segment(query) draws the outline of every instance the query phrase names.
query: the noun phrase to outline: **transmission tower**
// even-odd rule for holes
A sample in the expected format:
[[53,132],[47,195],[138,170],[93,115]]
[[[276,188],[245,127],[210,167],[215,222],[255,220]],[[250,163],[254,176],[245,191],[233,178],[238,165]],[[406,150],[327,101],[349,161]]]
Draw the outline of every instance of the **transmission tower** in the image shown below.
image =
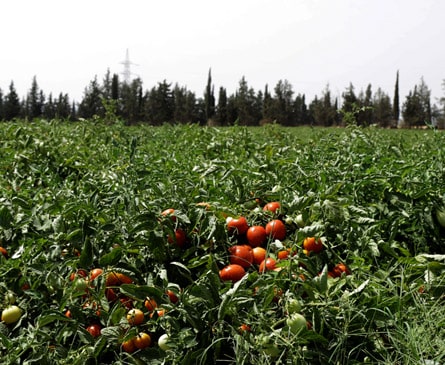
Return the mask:
[[122,73],[124,80],[125,83],[129,84],[131,80],[131,76],[134,74],[131,71],[131,65],[137,65],[132,62],[131,63],[129,56],[129,52],[127,48],[126,53],[126,57],[124,61],[120,63],[124,65],[124,69]]

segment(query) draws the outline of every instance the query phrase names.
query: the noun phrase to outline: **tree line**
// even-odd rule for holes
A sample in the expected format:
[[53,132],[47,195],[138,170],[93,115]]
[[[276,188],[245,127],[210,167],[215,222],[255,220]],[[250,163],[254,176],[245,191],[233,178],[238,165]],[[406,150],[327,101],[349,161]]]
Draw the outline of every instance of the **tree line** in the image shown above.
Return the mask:
[[272,90],[267,84],[263,90],[255,90],[249,86],[246,78],[242,77],[235,92],[229,95],[225,87],[219,87],[216,94],[210,69],[202,97],[198,96],[186,87],[164,81],[158,83],[150,89],[144,90],[143,83],[139,77],[127,82],[121,81],[118,74],[111,74],[109,69],[100,82],[96,76],[85,89],[82,99],[78,104],[70,100],[68,94],[61,93],[57,96],[45,95],[38,85],[36,77],[33,78],[31,86],[25,97],[20,99],[11,80],[7,94],[0,89],[0,120],[9,121],[16,119],[33,120],[39,118],[73,120],[99,118],[112,122],[119,118],[129,124],[145,123],[155,125],[166,123],[198,123],[202,125],[228,126],[236,124],[250,126],[255,126],[271,123],[277,123],[287,126],[311,125],[316,126],[342,126],[352,121],[358,125],[375,125],[386,128],[396,127],[401,119],[405,127],[418,127],[437,122],[442,126],[445,107],[445,97],[439,100],[442,109],[431,103],[431,92],[423,79],[413,88],[401,104],[399,96],[399,72],[397,71],[392,98],[380,88],[374,92],[370,83],[365,90],[357,92],[351,82],[341,95],[341,100],[333,96],[328,84],[322,91],[320,96],[316,96],[310,101],[306,100],[305,94],[294,92],[293,87],[287,80],[279,80]]

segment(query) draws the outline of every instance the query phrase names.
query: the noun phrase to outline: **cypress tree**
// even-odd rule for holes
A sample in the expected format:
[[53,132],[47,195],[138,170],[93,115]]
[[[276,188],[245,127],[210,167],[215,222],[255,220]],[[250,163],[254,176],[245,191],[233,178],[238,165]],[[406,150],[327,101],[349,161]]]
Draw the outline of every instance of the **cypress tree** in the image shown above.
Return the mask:
[[205,117],[207,121],[211,120],[214,116],[215,112],[215,106],[214,89],[212,85],[211,69],[209,69],[208,75],[208,79],[206,88],[204,96],[205,110]]
[[399,102],[400,104],[399,97],[399,71],[397,71],[396,78],[395,88],[394,91],[393,110],[393,116],[395,124],[397,125],[399,120],[400,114],[400,107]]

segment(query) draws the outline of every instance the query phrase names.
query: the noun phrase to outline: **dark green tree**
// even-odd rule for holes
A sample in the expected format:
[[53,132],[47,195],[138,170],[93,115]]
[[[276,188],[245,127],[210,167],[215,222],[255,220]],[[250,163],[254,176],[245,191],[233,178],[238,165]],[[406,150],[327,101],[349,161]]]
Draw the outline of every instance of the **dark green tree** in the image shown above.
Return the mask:
[[174,108],[174,114],[173,118],[174,122],[183,124],[195,122],[198,119],[195,114],[196,110],[195,106],[196,98],[194,93],[190,91],[185,87],[181,87],[176,83],[173,90]]
[[212,84],[211,69],[209,69],[207,83],[204,95],[205,111],[205,117],[208,123],[214,117],[215,113],[215,102],[214,91],[214,87]]
[[419,85],[415,86],[413,91],[410,91],[403,106],[402,111],[405,126],[410,128],[413,127],[419,127],[423,126],[427,123],[431,123],[432,119],[432,113],[431,109],[430,97],[431,93],[424,80],[422,77]]
[[249,88],[246,80],[244,76],[243,76],[239,83],[239,87],[235,95],[236,105],[238,117],[237,119],[239,124],[250,126],[258,125],[259,121],[261,118],[261,105],[258,104],[255,92],[253,88]]
[[139,122],[143,119],[144,107],[144,100],[142,86],[142,80],[139,78],[134,78],[129,84],[124,82],[121,86],[121,95],[120,99],[121,103],[120,114],[124,120],[128,124],[133,124]]
[[373,123],[374,123],[383,128],[387,128],[389,127],[396,126],[394,123],[394,110],[389,96],[383,92],[382,88],[378,88],[373,97]]
[[174,122],[174,110],[175,108],[173,94],[171,90],[171,84],[165,80],[161,83],[158,83],[158,86],[153,88],[148,92],[146,100],[145,108],[145,112],[147,120],[150,124],[156,125],[160,125],[164,123],[170,123]]
[[109,99],[111,98],[112,90],[112,77],[110,71],[110,69],[107,69],[107,71],[104,77],[102,87],[102,97],[108,100]]
[[104,117],[104,109],[102,101],[103,97],[102,90],[97,80],[97,76],[96,75],[87,88],[85,88],[83,99],[79,105],[78,112],[79,117],[87,119],[95,116]]
[[274,89],[273,118],[279,123],[283,125],[290,125],[294,124],[295,118],[293,111],[294,111],[293,104],[293,94],[292,85],[286,80],[279,80],[277,84]]
[[113,74],[111,84],[111,94],[110,96],[112,100],[118,100],[119,98],[120,93],[119,92],[119,78],[118,74]]
[[215,120],[216,124],[223,126],[227,125],[228,123],[227,102],[228,104],[227,96],[227,92],[225,88],[224,87],[220,87],[218,95],[218,102],[215,113]]
[[295,115],[295,125],[302,125],[309,124],[308,113],[308,107],[307,107],[304,94],[298,94],[295,99],[294,102],[294,107],[293,107]]
[[37,81],[36,76],[34,76],[32,82],[31,88],[28,93],[26,100],[26,116],[31,120],[41,117],[43,114],[44,100],[45,98],[42,91],[39,88]]
[[356,117],[358,125],[365,125],[367,126],[373,123],[373,108],[372,93],[372,89],[371,84],[368,84],[365,93],[361,92],[358,98],[358,106],[361,108]]
[[395,125],[397,126],[400,118],[400,113],[399,86],[399,71],[397,70],[396,76],[396,80],[394,89],[393,108],[393,117]]
[[262,119],[261,124],[265,124],[274,122],[274,100],[270,92],[269,91],[267,83],[265,86],[263,99],[262,112]]
[[4,118],[4,101],[3,92],[1,88],[0,89],[0,120],[1,122]]
[[55,117],[59,119],[69,119],[73,116],[71,114],[72,112],[70,102],[68,94],[64,94],[61,92],[55,102]]
[[44,117],[50,120],[55,118],[56,114],[56,108],[53,99],[52,93],[50,93],[47,101],[45,104],[44,111],[43,116],[44,114]]
[[20,100],[16,91],[13,81],[11,81],[8,94],[6,94],[4,102],[4,119],[8,121],[12,120],[20,116],[21,110],[21,105]]

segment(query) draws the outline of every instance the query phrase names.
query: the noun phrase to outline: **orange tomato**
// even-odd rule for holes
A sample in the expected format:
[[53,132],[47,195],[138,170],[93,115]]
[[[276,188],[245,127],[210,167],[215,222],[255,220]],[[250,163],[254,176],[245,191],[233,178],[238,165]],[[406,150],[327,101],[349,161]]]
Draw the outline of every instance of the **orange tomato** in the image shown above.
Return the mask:
[[265,248],[261,247],[255,247],[252,249],[253,255],[253,263],[257,265],[261,264],[261,262],[265,260],[267,251],[266,250]]
[[239,327],[239,332],[242,334],[248,332],[252,331],[251,330],[251,327],[249,325],[242,323]]
[[338,263],[340,264],[335,265],[331,272],[334,278],[335,277],[341,277],[344,272],[345,276],[350,274],[350,271],[348,267],[343,263]]
[[134,338],[131,338],[123,342],[122,343],[121,348],[122,346],[122,350],[128,353],[131,353],[135,351],[136,349],[135,343],[134,342]]
[[149,311],[152,311],[156,309],[158,305],[157,306],[157,302],[153,298],[149,298],[147,297],[144,303],[145,308]]
[[230,263],[232,264],[236,264],[241,266],[244,268],[246,268],[250,267],[253,261],[253,257],[252,248],[248,245],[235,245],[229,248],[230,258]]
[[150,335],[144,332],[140,332],[133,340],[133,342],[136,348],[141,349],[143,349],[150,346],[152,342],[151,337]]
[[98,277],[99,276],[103,273],[103,270],[100,268],[95,268],[90,271],[90,279],[91,281]]
[[134,308],[129,310],[126,316],[127,320],[130,325],[139,325],[143,323],[144,321],[144,314],[140,309]]
[[179,299],[175,292],[169,289],[167,289],[166,293],[168,296],[170,301],[174,304],[176,304],[179,300]]
[[226,281],[232,281],[233,283],[239,281],[245,274],[246,273],[244,267],[241,266],[236,264],[230,264],[221,269],[219,273],[221,280]]
[[245,217],[241,217],[237,218],[227,218],[227,226],[229,233],[235,233],[239,235],[245,234],[249,228],[248,223]]
[[315,237],[306,237],[303,242],[303,247],[308,253],[311,252],[317,253],[321,251],[323,249],[323,245],[321,240],[320,238],[316,239]]
[[287,259],[289,256],[289,249],[285,250],[280,250],[277,254],[277,258],[281,260]]
[[173,222],[177,221],[176,220],[176,216],[174,215],[175,213],[175,209],[171,208],[168,208],[161,212],[161,215],[164,217],[170,217]]
[[266,204],[263,208],[263,211],[269,211],[273,213],[277,213],[280,209],[281,208],[281,204],[280,203],[275,201],[276,202],[270,202]]
[[0,246],[0,253],[6,258],[8,258],[8,254],[7,250],[3,247]]
[[124,274],[119,272],[113,271],[112,271],[107,274],[106,281],[106,286],[118,286],[122,284],[129,284],[133,282],[131,278]]
[[286,236],[286,229],[285,224],[280,220],[278,218],[267,223],[266,228],[265,228],[267,236],[269,236],[273,238],[273,239],[284,240]]
[[259,272],[261,273],[265,271],[272,270],[274,270],[276,267],[276,260],[270,257],[262,261],[259,267]]
[[267,238],[267,234],[265,228],[262,226],[255,225],[257,226],[251,226],[247,231],[247,235],[246,233],[247,240],[250,246],[255,247],[261,246],[266,242]]

